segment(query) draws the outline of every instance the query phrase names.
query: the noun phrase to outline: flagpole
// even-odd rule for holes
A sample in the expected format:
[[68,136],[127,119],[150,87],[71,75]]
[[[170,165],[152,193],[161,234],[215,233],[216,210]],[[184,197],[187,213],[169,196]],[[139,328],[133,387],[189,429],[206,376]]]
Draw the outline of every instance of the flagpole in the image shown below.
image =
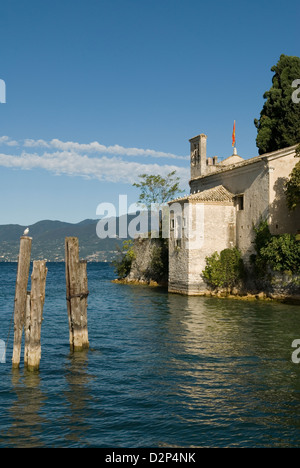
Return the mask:
[[233,151],[233,155],[237,155],[236,140],[236,121],[234,120],[233,130],[232,137],[232,143]]

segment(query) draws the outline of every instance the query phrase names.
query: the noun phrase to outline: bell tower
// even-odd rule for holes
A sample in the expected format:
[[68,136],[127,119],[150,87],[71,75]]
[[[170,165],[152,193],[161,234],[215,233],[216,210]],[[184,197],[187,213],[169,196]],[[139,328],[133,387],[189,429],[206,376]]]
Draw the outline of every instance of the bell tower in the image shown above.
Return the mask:
[[201,134],[189,140],[190,141],[191,169],[191,179],[193,179],[205,175],[207,171],[206,147],[207,143],[207,137],[205,134]]

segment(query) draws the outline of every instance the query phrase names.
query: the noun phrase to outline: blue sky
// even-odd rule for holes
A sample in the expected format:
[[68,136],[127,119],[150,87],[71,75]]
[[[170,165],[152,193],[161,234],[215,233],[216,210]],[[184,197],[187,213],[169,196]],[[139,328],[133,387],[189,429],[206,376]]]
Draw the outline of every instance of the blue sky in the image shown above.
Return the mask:
[[208,155],[226,157],[232,154],[231,139],[233,121],[236,120],[237,153],[246,158],[257,156],[253,118],[258,117],[263,104],[263,94],[271,85],[272,74],[270,68],[277,63],[281,54],[299,55],[299,5],[293,1],[256,1],[135,0],[2,0],[0,10],[0,78],[6,82],[6,104],[0,104],[0,186],[1,208],[0,224],[16,223],[28,225],[43,219],[56,219],[73,222],[96,217],[96,206],[102,202],[118,203],[118,194],[128,194],[128,204],[137,201],[139,191],[131,186],[138,175],[144,172],[166,174],[176,167],[186,191],[189,171],[189,138],[201,133],[208,134]]

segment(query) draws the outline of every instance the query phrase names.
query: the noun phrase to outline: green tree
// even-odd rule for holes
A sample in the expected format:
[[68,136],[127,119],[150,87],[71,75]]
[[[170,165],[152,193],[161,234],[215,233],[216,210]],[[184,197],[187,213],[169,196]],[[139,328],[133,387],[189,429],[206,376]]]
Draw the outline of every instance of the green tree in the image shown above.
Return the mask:
[[292,86],[293,81],[300,78],[300,58],[291,56],[281,55],[280,59],[277,64],[270,69],[274,74],[272,81],[272,87],[263,96],[266,101],[260,114],[260,120],[255,119],[254,123],[257,129],[257,137],[256,142],[259,150],[259,154],[275,151],[279,149],[294,145],[300,142],[300,104],[293,103],[292,95],[295,90]]
[[151,208],[151,204],[162,204],[168,202],[178,194],[183,193],[183,192],[179,187],[180,178],[176,176],[176,171],[173,171],[164,178],[159,175],[151,175],[143,174],[139,176],[140,181],[139,183],[135,183],[132,185],[140,189],[139,203]]

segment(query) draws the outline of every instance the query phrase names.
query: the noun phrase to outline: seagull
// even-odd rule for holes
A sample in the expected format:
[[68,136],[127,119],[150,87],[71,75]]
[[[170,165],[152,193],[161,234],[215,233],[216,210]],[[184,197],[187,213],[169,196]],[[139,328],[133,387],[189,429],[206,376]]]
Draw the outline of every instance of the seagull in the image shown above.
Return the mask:
[[29,228],[26,228],[23,234],[25,236],[27,236],[29,233]]

